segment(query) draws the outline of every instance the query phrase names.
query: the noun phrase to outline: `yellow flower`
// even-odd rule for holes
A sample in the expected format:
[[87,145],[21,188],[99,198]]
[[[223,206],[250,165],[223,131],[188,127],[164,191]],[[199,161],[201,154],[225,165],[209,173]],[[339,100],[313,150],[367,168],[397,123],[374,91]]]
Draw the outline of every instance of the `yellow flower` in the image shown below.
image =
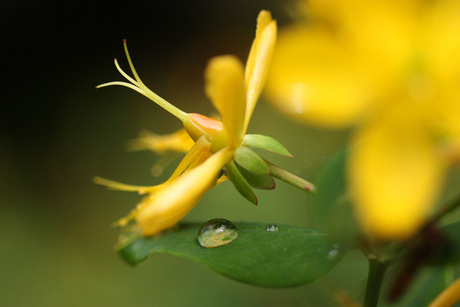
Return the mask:
[[455,0],[437,0],[433,1],[413,0],[392,1],[336,0],[311,0],[308,22],[287,27],[280,35],[267,84],[267,96],[281,110],[299,120],[328,128],[340,128],[352,126],[356,129],[352,139],[353,146],[348,163],[348,178],[358,217],[364,229],[382,239],[402,239],[412,235],[420,228],[431,211],[440,192],[447,165],[459,152],[460,110],[460,2]]
[[[234,157],[243,156],[245,161],[257,160],[255,164],[260,167],[262,162],[267,169],[266,173],[268,176],[268,167],[260,157],[254,158],[243,142],[249,121],[264,84],[275,44],[277,28],[268,11],[262,11],[258,16],[256,35],[249,56],[246,67],[234,56],[222,56],[211,59],[205,71],[206,93],[220,114],[222,121],[193,113],[185,113],[157,95],[145,86],[135,71],[124,42],[125,50],[134,79],[122,71],[115,59],[115,64],[120,73],[131,83],[121,82],[111,82],[98,86],[121,85],[131,88],[149,98],[182,121],[185,129],[192,139],[196,142],[184,158],[170,179],[161,185],[149,187],[130,186],[96,177],[95,182],[119,190],[137,191],[141,194],[148,194],[130,215],[118,222],[124,226],[129,220],[135,219],[144,236],[153,235],[175,225],[192,209],[204,193],[214,186],[223,167],[235,177],[239,174],[234,162]],[[265,175],[262,170],[259,175]],[[250,166],[250,172],[254,168]]]

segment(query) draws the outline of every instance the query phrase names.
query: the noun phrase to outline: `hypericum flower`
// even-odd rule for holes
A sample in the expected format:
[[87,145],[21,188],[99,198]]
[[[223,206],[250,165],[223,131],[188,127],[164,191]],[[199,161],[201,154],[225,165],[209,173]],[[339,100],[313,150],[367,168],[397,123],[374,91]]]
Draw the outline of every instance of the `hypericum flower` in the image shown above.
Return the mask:
[[348,163],[348,178],[358,217],[363,227],[372,234],[385,239],[401,239],[410,236],[419,229],[431,211],[440,192],[447,165],[459,153],[460,117],[460,17],[460,2],[455,0],[433,1],[414,0],[392,1],[381,0],[369,1],[311,0],[308,22],[288,27],[280,36],[267,84],[267,95],[278,108],[299,120],[325,127],[340,128],[352,125],[357,129],[352,139],[353,146]]
[[305,190],[312,190],[311,184],[284,171],[264,160],[247,147],[264,148],[281,154],[290,155],[285,148],[273,139],[258,135],[245,135],[250,118],[263,87],[271,60],[276,38],[277,27],[268,11],[261,11],[258,17],[256,36],[250,51],[246,67],[234,56],[219,56],[210,60],[205,71],[205,92],[219,112],[222,119],[221,121],[198,114],[183,112],[147,88],[140,79],[135,70],[124,41],[125,51],[134,79],[121,70],[115,58],[115,64],[120,73],[131,83],[121,82],[110,82],[99,86],[119,85],[128,87],[149,98],[182,121],[185,129],[192,139],[197,141],[184,158],[170,179],[160,186],[146,187],[130,186],[98,178],[94,181],[115,189],[137,191],[142,194],[148,193],[135,210],[118,224],[125,225],[129,220],[134,218],[145,236],[153,235],[174,225],[190,211],[205,192],[215,185],[219,175],[224,166],[227,175],[239,192],[256,205],[257,200],[249,185],[259,188],[274,189],[274,182],[271,176],[277,177]]

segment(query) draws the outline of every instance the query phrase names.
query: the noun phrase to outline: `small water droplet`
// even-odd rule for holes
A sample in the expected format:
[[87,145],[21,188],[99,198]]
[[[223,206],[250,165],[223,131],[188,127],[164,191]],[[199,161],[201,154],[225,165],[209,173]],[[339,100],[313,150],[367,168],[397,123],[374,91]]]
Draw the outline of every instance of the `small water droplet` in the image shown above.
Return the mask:
[[338,251],[337,249],[333,249],[329,251],[326,257],[328,259],[326,260],[331,260],[337,256],[338,255]]
[[209,221],[202,225],[198,233],[198,240],[201,246],[208,248],[212,248],[217,247],[228,244],[235,240],[238,236],[238,229],[231,221],[224,219],[217,218]]
[[278,227],[277,225],[272,223],[273,224],[269,224],[266,226],[266,230],[269,231],[278,231]]

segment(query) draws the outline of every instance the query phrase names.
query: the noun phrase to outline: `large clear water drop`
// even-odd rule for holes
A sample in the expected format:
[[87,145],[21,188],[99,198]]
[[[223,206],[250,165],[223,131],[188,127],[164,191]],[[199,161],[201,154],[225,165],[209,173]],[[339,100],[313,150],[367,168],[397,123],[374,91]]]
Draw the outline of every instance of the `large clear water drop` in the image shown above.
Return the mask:
[[212,248],[217,247],[228,244],[235,240],[238,236],[238,229],[231,221],[224,219],[217,218],[209,221],[202,225],[198,233],[198,240],[201,246],[208,248]]

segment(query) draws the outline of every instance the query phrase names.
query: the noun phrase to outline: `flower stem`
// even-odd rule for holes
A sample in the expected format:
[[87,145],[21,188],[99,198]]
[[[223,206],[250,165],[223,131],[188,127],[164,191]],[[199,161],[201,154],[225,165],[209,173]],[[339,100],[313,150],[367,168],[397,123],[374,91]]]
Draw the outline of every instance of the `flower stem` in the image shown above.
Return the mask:
[[313,184],[281,168],[264,159],[264,161],[267,165],[269,169],[270,173],[270,175],[281,180],[298,188],[305,191],[310,192],[315,192],[316,188]]
[[377,259],[369,259],[369,267],[368,278],[367,282],[364,302],[363,307],[373,307],[377,306],[378,302],[379,295],[381,287],[386,270],[388,267],[388,262],[382,262]]

